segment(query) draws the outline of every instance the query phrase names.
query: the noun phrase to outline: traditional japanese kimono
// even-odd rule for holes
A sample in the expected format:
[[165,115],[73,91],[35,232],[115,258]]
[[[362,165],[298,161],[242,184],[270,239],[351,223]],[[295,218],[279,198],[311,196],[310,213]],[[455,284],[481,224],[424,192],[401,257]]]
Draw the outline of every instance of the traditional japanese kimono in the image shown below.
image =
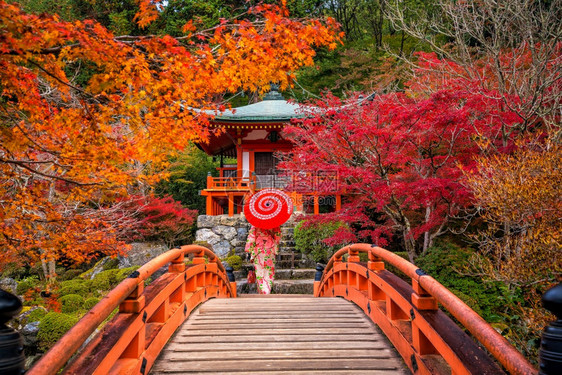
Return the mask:
[[257,228],[252,226],[248,235],[245,251],[249,253],[255,268],[257,286],[259,294],[270,294],[272,289],[275,271],[274,264],[275,258],[277,254],[280,241],[280,228],[276,228],[267,230]]

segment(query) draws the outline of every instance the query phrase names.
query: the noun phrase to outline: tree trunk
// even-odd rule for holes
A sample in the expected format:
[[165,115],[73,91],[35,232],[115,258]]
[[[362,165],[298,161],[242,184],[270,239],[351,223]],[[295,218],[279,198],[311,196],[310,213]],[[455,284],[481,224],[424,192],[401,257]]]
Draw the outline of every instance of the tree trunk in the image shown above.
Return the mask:
[[411,230],[411,228],[409,222],[405,217],[405,223],[402,229],[403,238],[406,251],[407,251],[410,262],[414,263],[415,260],[417,256],[416,249],[416,244],[415,240],[412,235]]
[[406,37],[404,30],[402,30],[401,33],[401,40],[399,56],[403,56],[404,46],[405,37]]
[[[431,239],[429,231],[424,232],[424,240],[423,245],[422,254],[425,254],[427,250],[431,245]],[[431,209],[428,205],[426,208],[425,217],[425,223],[427,224],[430,218],[431,214]]]

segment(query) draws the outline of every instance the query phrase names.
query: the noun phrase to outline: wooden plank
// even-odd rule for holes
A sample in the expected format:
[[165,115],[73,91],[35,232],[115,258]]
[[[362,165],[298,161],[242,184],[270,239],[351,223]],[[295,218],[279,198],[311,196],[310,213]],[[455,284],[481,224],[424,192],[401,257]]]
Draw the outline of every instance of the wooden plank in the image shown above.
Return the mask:
[[[259,311],[261,313],[275,313],[280,315],[287,314],[295,314],[313,312],[318,312],[320,311],[324,313],[329,312],[336,312],[340,314],[343,312],[352,314],[356,311],[348,307],[346,308],[340,308],[336,306],[328,306],[320,308],[312,308],[308,309],[305,307],[290,307],[280,305],[282,306],[270,306],[259,308]],[[216,314],[229,313],[249,313],[256,312],[257,308],[253,306],[240,306],[238,307],[231,307],[204,308],[199,312],[202,314],[208,314],[212,313]]]
[[292,314],[284,314],[282,318],[279,317],[279,314],[265,314],[261,313],[247,314],[217,314],[195,315],[189,319],[195,322],[204,321],[214,321],[219,318],[228,319],[234,319],[238,321],[249,320],[275,319],[304,319],[316,321],[319,319],[333,319],[342,320],[359,319],[366,320],[364,317],[358,314],[346,314],[330,312],[324,313]]
[[[377,358],[384,359],[395,358],[394,353],[390,349],[382,350],[378,350],[351,348],[353,349],[327,348],[322,349],[296,348],[293,348],[282,351],[278,350],[236,350],[220,351],[220,360],[253,360],[257,359],[261,360],[282,359],[332,359],[335,357],[372,359]],[[186,352],[173,351],[167,351],[161,358],[162,360],[175,362],[192,361],[210,361],[217,360],[217,356],[215,351],[209,352],[193,352],[186,356]]]
[[[310,298],[263,298],[245,299],[241,298],[238,300],[244,300],[244,305],[264,305],[284,303],[290,304],[294,304],[323,305],[334,304],[345,305],[348,301],[344,299],[335,297],[331,298],[322,298],[316,299],[314,297]],[[228,301],[213,301],[210,306],[215,305],[238,304]]]
[[[309,295],[303,294],[242,294],[237,297],[240,299],[246,299],[244,300],[252,299],[256,298],[262,300],[281,298],[300,299],[300,298],[304,299],[317,298],[315,297],[310,297]],[[329,297],[325,299],[330,299]]]
[[226,330],[248,330],[265,329],[269,331],[272,329],[321,329],[344,328],[348,328],[357,330],[369,328],[369,325],[364,322],[343,322],[339,321],[317,322],[277,322],[273,323],[269,322],[265,323],[261,322],[249,323],[226,322],[222,321],[215,324],[211,323],[203,324],[190,324],[188,329],[195,331],[203,330],[208,331],[211,329]]
[[272,336],[265,333],[258,336],[257,335],[221,336],[215,335],[203,336],[180,336],[179,334],[174,338],[173,342],[184,343],[203,343],[208,342],[212,343],[221,342],[241,342],[245,343],[256,342],[300,342],[305,341],[310,342],[312,338],[316,342],[327,341],[375,341],[385,339],[385,337],[381,336],[376,337],[368,333],[342,336],[342,335],[329,334],[308,336],[294,335]]
[[[329,373],[325,370],[316,371],[312,370],[307,370],[301,371],[297,370],[283,371],[252,371],[236,372],[237,375],[262,375],[264,374],[271,375],[324,375],[328,373],[332,375],[390,375],[388,374],[397,375],[410,375],[411,373],[405,370],[398,370],[390,372],[387,370],[374,370],[329,370]],[[234,373],[232,371],[224,372],[221,371],[216,372],[211,372],[215,375],[230,375]],[[190,372],[191,375],[208,375],[210,372]],[[154,375],[166,374],[168,372],[154,371],[150,373]]]
[[[343,334],[362,333],[360,329],[351,332],[349,328],[333,328],[328,331],[326,329],[308,328],[277,328],[275,329],[229,329],[216,332],[216,335],[220,336],[255,335],[268,335],[272,336],[279,335],[325,335],[326,333],[335,334]],[[193,329],[191,326],[191,329],[180,332],[179,336],[207,336],[210,330],[203,330]]]
[[304,341],[272,342],[233,342],[209,343],[182,343],[174,341],[168,344],[165,351],[176,352],[189,352],[208,351],[219,352],[233,350],[279,350],[322,349],[331,349],[335,348],[344,349],[365,349],[374,351],[381,350],[389,350],[388,345],[385,341],[332,341]]
[[319,322],[327,320],[337,320],[341,322],[361,320],[367,322],[372,325],[372,322],[368,319],[360,315],[354,314],[338,314],[328,313],[316,314],[302,313],[297,315],[293,313],[284,315],[276,312],[261,312],[257,313],[253,313],[209,314],[192,316],[189,320],[191,322],[213,322],[222,320],[237,321],[244,321],[253,320],[257,321],[274,319],[283,320],[293,319],[296,320],[309,320]]
[[[195,317],[193,321],[189,324],[193,326],[220,324],[264,324],[265,321],[267,324],[288,323],[286,324],[301,323],[308,323],[313,324],[319,322],[319,318],[312,318],[307,316],[292,318],[288,318],[270,317],[262,319],[251,316],[246,316],[248,317],[232,319],[231,318],[225,319],[203,319]],[[332,322],[336,322],[341,323],[342,321],[346,323],[355,323],[362,324],[368,322],[363,317],[350,318],[344,317],[339,318],[325,317],[321,319],[321,323]]]
[[222,371],[240,372],[247,371],[290,370],[294,369],[307,370],[382,370],[395,371],[401,369],[395,359],[355,359],[333,358],[331,359],[275,359],[269,360],[265,359],[224,361],[225,360],[203,361],[189,361],[175,362],[159,361],[154,367],[156,371],[162,371],[166,373],[188,373],[196,371],[209,371],[207,372]]

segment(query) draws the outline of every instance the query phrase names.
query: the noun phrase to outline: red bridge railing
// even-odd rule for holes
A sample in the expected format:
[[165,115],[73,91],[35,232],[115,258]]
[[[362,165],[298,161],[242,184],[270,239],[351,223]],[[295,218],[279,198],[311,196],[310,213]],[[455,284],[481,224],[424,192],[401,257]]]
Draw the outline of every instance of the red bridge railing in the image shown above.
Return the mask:
[[[169,251],[155,258],[137,270],[110,292],[95,306],[45,354],[37,364],[26,373],[30,375],[55,374],[64,367],[63,374],[147,374],[161,350],[176,329],[200,303],[214,297],[236,297],[236,284],[228,279],[225,269],[216,255],[205,247],[190,245]],[[120,311],[103,328],[67,365],[69,360],[97,328],[117,307]],[[145,282],[155,271],[169,263],[168,272],[160,277],[145,288]],[[194,254],[192,264],[186,266],[184,257],[189,254]]]
[[[355,303],[379,326],[398,351],[411,371],[416,374],[497,374],[505,372],[457,324],[438,308],[439,304],[446,310],[487,349],[506,371],[512,374],[538,374],[537,370],[505,339],[468,306],[436,280],[411,263],[391,252],[368,244],[354,244],[337,251],[329,262],[320,280],[315,281],[314,292],[316,297],[331,296],[340,296]],[[411,278],[411,285],[385,269],[385,261]],[[359,252],[368,253],[369,260],[366,265],[359,263]]]

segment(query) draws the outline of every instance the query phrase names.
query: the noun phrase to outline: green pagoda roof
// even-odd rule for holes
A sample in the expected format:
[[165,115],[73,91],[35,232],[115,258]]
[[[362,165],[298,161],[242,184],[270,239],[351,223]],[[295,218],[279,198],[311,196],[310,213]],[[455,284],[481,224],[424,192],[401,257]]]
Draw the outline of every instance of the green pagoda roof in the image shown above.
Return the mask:
[[278,91],[277,85],[271,85],[271,90],[266,94],[261,102],[235,108],[231,110],[226,110],[216,115],[214,121],[288,121],[295,118],[303,118],[305,116],[300,105],[295,103],[290,103],[284,99],[282,95]]

